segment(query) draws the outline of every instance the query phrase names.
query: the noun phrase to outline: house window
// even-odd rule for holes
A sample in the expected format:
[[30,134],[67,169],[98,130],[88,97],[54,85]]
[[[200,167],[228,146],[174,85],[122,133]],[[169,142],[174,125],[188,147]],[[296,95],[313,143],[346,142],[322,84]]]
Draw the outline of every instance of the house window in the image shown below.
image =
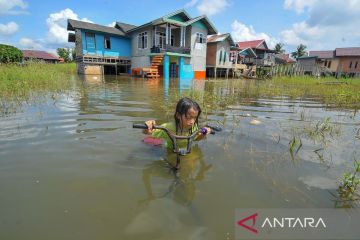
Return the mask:
[[353,68],[352,67],[352,60],[349,65],[349,69]]
[[225,64],[227,56],[226,50],[224,53],[224,59],[223,60],[224,64]]
[[206,39],[204,37],[203,33],[196,33],[196,43],[206,43]]
[[357,61],[355,64],[355,67],[353,68],[357,69],[358,63]]
[[219,64],[221,64],[222,60],[222,51],[220,51],[219,58]]
[[331,61],[329,61],[328,64],[328,68],[331,68]]
[[107,49],[111,49],[111,44],[110,37],[109,36],[105,36],[104,39],[104,48]]
[[147,32],[143,32],[143,33],[138,34],[138,48],[141,49],[147,49],[148,40],[148,36]]

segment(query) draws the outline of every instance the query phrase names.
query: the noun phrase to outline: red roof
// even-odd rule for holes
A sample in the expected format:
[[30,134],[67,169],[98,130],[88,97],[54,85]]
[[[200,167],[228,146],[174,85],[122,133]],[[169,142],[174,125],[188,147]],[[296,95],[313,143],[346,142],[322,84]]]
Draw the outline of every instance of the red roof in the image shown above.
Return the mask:
[[360,47],[353,47],[349,48],[336,48],[335,50],[336,56],[360,56]]
[[329,50],[331,51],[311,51],[309,52],[309,56],[317,56],[318,58],[322,58],[327,59],[334,58],[335,56],[335,51]]
[[276,56],[281,59],[285,61],[287,63],[293,63],[297,61],[294,61],[294,60],[290,58],[289,54],[277,54]]
[[257,40],[249,41],[238,42],[237,44],[240,49],[251,48],[256,48],[260,45],[266,40],[262,39],[261,40]]
[[49,53],[44,51],[34,50],[22,50],[24,59],[25,58],[32,58],[48,60],[59,60],[59,58]]

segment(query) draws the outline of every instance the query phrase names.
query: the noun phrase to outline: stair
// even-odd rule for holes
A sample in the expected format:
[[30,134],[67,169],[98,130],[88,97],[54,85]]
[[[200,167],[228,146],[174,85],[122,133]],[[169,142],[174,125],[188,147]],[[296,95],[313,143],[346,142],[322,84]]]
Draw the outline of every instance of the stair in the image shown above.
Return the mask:
[[149,78],[156,78],[160,77],[158,66],[162,65],[164,56],[162,55],[157,55],[159,56],[154,56],[151,63],[150,70],[147,74],[146,76]]

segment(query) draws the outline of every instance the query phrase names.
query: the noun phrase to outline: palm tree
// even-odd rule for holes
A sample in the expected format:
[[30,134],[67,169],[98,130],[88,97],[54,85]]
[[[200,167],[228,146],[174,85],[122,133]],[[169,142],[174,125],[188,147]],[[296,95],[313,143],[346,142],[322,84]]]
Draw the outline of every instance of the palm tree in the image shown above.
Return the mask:
[[298,58],[303,56],[307,54],[306,51],[307,46],[302,44],[300,44],[297,48],[297,50],[291,53],[292,57],[294,58]]
[[284,48],[283,50],[284,44],[282,43],[277,43],[275,46],[274,50],[277,54],[281,54],[285,52]]

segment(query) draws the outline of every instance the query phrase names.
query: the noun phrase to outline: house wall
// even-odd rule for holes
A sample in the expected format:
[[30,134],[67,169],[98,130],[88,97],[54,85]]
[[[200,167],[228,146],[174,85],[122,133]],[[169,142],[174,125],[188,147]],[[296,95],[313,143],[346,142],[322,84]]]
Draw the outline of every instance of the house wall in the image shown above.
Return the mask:
[[[114,57],[131,57],[131,44],[130,46],[131,41],[130,39],[121,37],[119,36],[110,35],[99,33],[95,33],[95,44],[96,49],[95,54],[99,56]],[[83,55],[88,54],[86,43],[85,33],[90,31],[82,31],[82,36],[81,34],[82,42],[82,51]],[[109,36],[110,38],[111,45],[111,49],[104,49],[105,45],[104,40],[105,36]]]
[[103,73],[103,67],[105,66],[99,65],[93,65],[82,63],[78,63],[77,66],[77,71],[79,74],[90,75],[102,75]]
[[76,56],[80,56],[83,55],[83,51],[82,34],[80,29],[75,29],[75,50]]
[[[231,67],[232,64],[231,63],[229,60],[230,52],[230,46],[229,41],[225,40],[227,41],[218,42],[217,44],[216,57],[216,66],[221,68],[222,67]],[[222,60],[223,61],[219,62],[220,58],[220,52],[222,52]],[[225,62],[224,61],[224,54],[226,51]]]
[[[330,59],[325,59],[324,62],[322,62],[320,66],[321,66],[325,67],[329,69],[329,71],[333,72],[337,72],[338,70],[339,63],[339,59],[337,58],[332,58]],[[329,62],[331,62],[330,65],[330,69],[328,66]]]
[[[131,68],[136,68],[149,67],[151,64],[149,55],[151,52],[151,48],[153,43],[152,38],[153,40],[153,34],[154,34],[152,30],[154,28],[151,26],[144,28],[136,31],[131,34],[131,45],[132,59],[131,57],[132,64]],[[146,31],[148,32],[148,44],[146,49],[138,49],[138,34],[139,34]]]
[[196,33],[203,33],[205,40],[207,36],[207,29],[202,23],[198,22],[195,22],[191,27],[191,59],[190,64],[191,64],[194,71],[194,75],[195,79],[205,79],[206,75],[206,56],[207,48],[206,43],[196,43]]
[[[339,61],[340,67],[342,72],[349,73],[360,73],[360,56],[356,56],[358,57],[339,57]],[[350,66],[350,62],[352,62],[352,65],[350,69]],[[357,64],[356,68],[355,69],[356,62]]]
[[306,58],[304,59],[299,59],[297,60],[300,65],[304,68],[304,72],[305,72],[309,73],[314,74],[316,65],[316,61],[315,63],[316,58]]
[[206,64],[208,66],[215,66],[216,62],[217,50],[217,44],[215,43],[208,43],[207,46]]
[[268,49],[266,45],[265,46],[265,42],[264,42],[257,47],[257,48],[262,49]]

